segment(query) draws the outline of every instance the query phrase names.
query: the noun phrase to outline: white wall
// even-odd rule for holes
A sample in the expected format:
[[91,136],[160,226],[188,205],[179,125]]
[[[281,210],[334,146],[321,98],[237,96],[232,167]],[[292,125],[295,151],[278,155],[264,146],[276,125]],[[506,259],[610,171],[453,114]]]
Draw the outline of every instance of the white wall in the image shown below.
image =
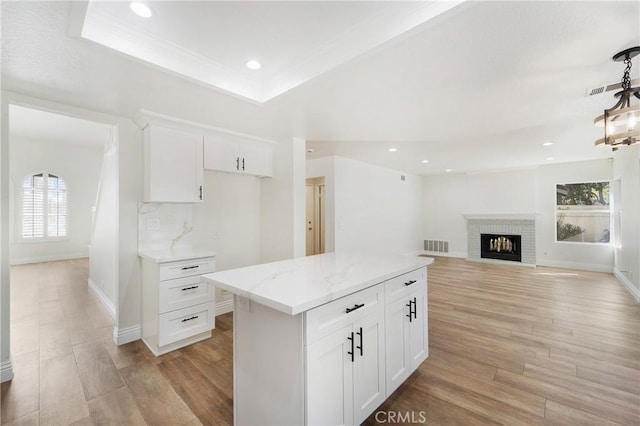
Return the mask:
[[[423,234],[421,218],[422,182],[418,176],[380,167],[357,161],[336,156],[334,160],[335,195],[334,200],[335,212],[335,251],[357,250],[404,254],[421,250],[422,246]],[[401,180],[401,175],[405,175],[405,181]]]
[[305,213],[305,140],[296,138],[285,140],[280,140],[274,148],[274,173],[272,178],[261,179],[261,223],[260,228],[261,262],[271,262],[305,255],[305,234],[304,229]]
[[537,264],[542,265],[605,271],[611,271],[613,267],[613,248],[609,245],[593,244],[555,243],[555,185],[559,183],[570,183],[594,181],[611,180],[613,175],[611,163],[608,159],[582,162],[566,163],[542,166],[534,170],[530,169],[502,172],[431,176],[424,178],[423,205],[424,239],[438,239],[449,241],[450,254],[461,257],[467,257],[467,237],[465,213],[480,214],[539,213],[536,223],[536,250]]
[[[13,217],[11,253],[11,263],[15,264],[87,257],[91,231],[91,209],[95,201],[102,159],[103,147],[94,147],[74,146],[51,142],[47,140],[25,140],[12,137],[10,141],[11,180],[13,185]],[[21,238],[21,185],[26,176],[43,171],[59,176],[66,181],[68,194],[68,217],[69,223],[68,238],[60,241],[30,242]]]
[[115,316],[115,308],[117,300],[118,244],[117,232],[118,228],[118,213],[117,209],[118,187],[118,158],[117,145],[112,145],[103,156],[100,178],[100,185],[96,200],[96,209],[94,217],[93,232],[91,239],[89,278],[89,282],[108,300],[107,305]]
[[331,252],[335,250],[335,188],[334,167],[335,157],[324,157],[312,160],[306,161],[306,178],[311,178],[324,177],[325,181],[325,192],[324,196],[325,204],[325,252]]
[[640,144],[629,147],[623,147],[614,153],[613,174],[615,179],[621,179],[621,192],[622,204],[620,246],[615,248],[615,267],[614,271],[618,277],[627,287],[637,300],[640,301],[640,200]]
[[434,176],[423,179],[422,209],[422,219],[424,228],[423,239],[449,241],[449,256],[467,258],[467,237],[466,220],[463,214],[469,211],[469,199],[468,176],[460,173]]
[[536,197],[536,208],[541,214],[536,223],[537,264],[542,265],[611,272],[613,267],[613,245],[572,243],[566,242],[555,242],[555,236],[556,220],[555,216],[556,194],[556,185],[563,183],[573,183],[597,181],[611,181],[613,176],[612,164],[610,159],[558,164],[544,166],[537,168]]
[[[209,171],[204,172],[204,199],[202,203],[194,205],[194,230],[193,243],[195,247],[210,249],[216,252],[216,270],[219,271],[257,264],[260,262],[260,253],[261,249],[260,232],[261,221],[260,208],[261,179],[256,177]],[[230,294],[223,295],[219,290],[215,298],[217,302],[232,298]]]
[[3,93],[0,102],[0,205],[0,383],[13,379],[13,370],[11,361],[10,340],[10,294],[9,223],[9,192],[10,187],[9,180],[9,99]]

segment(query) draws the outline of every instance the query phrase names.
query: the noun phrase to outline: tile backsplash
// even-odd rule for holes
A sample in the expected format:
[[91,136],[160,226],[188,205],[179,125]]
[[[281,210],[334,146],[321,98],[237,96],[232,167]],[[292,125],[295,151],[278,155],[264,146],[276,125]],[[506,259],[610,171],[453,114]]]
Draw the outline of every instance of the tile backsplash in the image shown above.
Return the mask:
[[192,247],[194,236],[193,229],[193,205],[189,204],[171,203],[142,203],[138,205],[138,250],[154,250],[185,247]]

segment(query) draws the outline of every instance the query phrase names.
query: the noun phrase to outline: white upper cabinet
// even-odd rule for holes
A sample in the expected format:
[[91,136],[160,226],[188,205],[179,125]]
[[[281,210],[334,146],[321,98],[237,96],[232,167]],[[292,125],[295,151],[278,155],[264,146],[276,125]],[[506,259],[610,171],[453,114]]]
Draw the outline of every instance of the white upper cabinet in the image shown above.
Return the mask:
[[213,134],[205,134],[204,139],[204,169],[210,170],[246,174],[264,177],[271,177],[273,174],[273,144],[269,142],[249,139],[240,137],[235,135]]
[[202,201],[203,195],[203,135],[197,133],[153,124],[149,124],[143,130],[144,191],[143,197],[145,202],[178,202],[189,203]]

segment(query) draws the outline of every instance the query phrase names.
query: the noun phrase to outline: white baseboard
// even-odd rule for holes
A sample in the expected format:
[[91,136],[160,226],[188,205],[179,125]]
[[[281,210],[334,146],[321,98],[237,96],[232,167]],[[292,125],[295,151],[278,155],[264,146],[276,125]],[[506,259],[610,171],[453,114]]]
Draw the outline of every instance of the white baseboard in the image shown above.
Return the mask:
[[570,262],[562,261],[557,261],[546,260],[537,262],[538,266],[544,266],[578,270],[598,272],[603,272],[612,273],[613,268],[611,265],[607,265],[587,263]]
[[640,301],[640,289],[634,286],[631,281],[629,281],[625,275],[620,271],[618,269],[614,268],[613,272],[615,277],[618,279],[634,298],[638,304]]
[[139,324],[134,326],[128,327],[120,329],[114,326],[113,337],[113,342],[117,345],[121,345],[135,341],[141,339],[141,328]]
[[78,253],[60,254],[53,255],[47,256],[31,257],[19,258],[13,258],[9,261],[11,265],[19,265],[26,264],[47,262],[67,260],[86,258],[89,256],[88,252],[76,252]]
[[8,358],[10,359],[1,362],[0,365],[0,383],[4,383],[4,382],[12,380],[14,376],[11,358]]
[[232,298],[219,302],[217,302],[215,306],[215,314],[216,316],[228,313],[233,311],[233,300]]
[[115,307],[113,304],[99,287],[97,287],[93,280],[89,277],[88,282],[89,288],[96,294],[104,306],[108,311],[113,319],[115,320],[116,314]]

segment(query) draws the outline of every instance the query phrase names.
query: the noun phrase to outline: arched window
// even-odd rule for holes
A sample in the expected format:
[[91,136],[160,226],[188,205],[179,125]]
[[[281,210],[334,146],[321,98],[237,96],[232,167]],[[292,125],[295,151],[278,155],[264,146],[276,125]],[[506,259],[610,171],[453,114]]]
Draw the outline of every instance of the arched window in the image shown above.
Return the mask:
[[66,185],[63,178],[44,172],[25,177],[22,186],[22,239],[44,239],[66,237],[68,233],[67,213],[68,209],[68,201]]

